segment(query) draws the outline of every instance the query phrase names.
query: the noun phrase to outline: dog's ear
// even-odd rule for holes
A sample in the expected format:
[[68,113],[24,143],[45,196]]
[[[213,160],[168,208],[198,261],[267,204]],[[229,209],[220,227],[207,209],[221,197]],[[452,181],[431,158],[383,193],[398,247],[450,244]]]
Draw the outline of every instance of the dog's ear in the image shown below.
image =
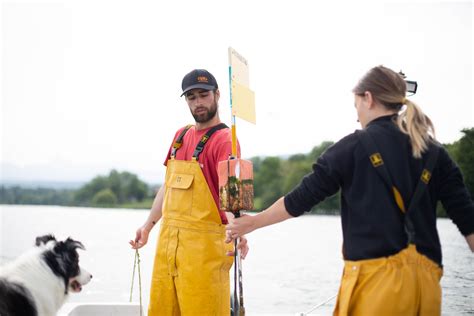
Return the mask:
[[64,241],[64,243],[68,249],[75,249],[79,248],[80,249],[85,250],[85,249],[84,245],[80,242],[73,239],[69,237]]
[[50,241],[52,240],[56,241],[56,239],[54,235],[50,234],[46,235],[36,237],[35,244],[36,246],[40,246],[45,245]]

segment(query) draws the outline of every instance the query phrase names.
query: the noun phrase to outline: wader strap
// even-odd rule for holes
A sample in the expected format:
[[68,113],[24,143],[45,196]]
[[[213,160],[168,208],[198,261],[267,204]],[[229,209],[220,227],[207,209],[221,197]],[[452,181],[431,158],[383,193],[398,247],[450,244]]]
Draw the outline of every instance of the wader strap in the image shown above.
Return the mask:
[[[411,214],[417,206],[419,200],[427,188],[432,175],[433,170],[437,160],[439,152],[439,147],[436,145],[434,145],[428,154],[427,162],[426,163],[416,187],[415,192],[410,202],[407,212],[407,214]],[[405,228],[408,235],[408,243],[415,243],[415,232],[413,223],[408,215],[404,217],[406,217],[405,224]]]
[[228,128],[226,124],[222,123],[219,124],[213,127],[204,135],[202,137],[200,141],[196,147],[194,151],[193,156],[196,160],[196,162],[199,158],[199,156],[203,150],[205,145],[211,136],[217,131],[224,128]]
[[171,152],[171,157],[173,157],[174,158],[178,149],[182,146],[184,136],[186,133],[193,125],[187,125],[182,131],[178,137],[175,141]]
[[382,157],[376,146],[375,142],[368,132],[364,130],[357,130],[356,133],[361,141],[366,151],[369,155],[369,158],[373,166],[379,175],[383,180],[389,190],[393,194],[396,204],[403,213],[407,212],[404,204],[403,199],[397,188],[393,184],[393,182],[387,169],[384,164]]
[[366,130],[360,130],[356,132],[369,155],[370,161],[377,172],[387,186],[393,193],[394,199],[401,211],[405,214],[404,218],[405,230],[408,237],[408,244],[415,244],[415,231],[413,222],[408,214],[413,212],[417,205],[419,200],[426,189],[431,178],[432,173],[438,157],[439,149],[437,145],[432,146],[432,149],[429,151],[427,161],[423,169],[408,208],[407,210],[404,205],[403,199],[397,188],[394,186],[389,173],[385,166],[381,155],[378,151],[372,136]]

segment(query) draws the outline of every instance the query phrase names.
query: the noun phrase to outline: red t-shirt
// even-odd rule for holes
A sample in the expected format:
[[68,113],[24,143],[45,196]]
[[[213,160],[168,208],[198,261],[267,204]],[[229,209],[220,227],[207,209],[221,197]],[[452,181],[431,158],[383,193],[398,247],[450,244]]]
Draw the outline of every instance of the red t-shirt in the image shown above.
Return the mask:
[[[219,162],[228,159],[232,152],[232,134],[230,128],[224,128],[215,132],[206,143],[203,150],[199,156],[198,164],[200,164],[201,168],[217,207],[219,209],[218,177],[217,168]],[[175,159],[190,161],[192,158],[193,152],[204,134],[208,132],[211,127],[197,131],[193,125],[185,134],[181,148],[177,150]],[[172,146],[179,135],[180,135],[184,128],[184,126],[176,132],[164,163],[165,167],[170,158]],[[227,218],[224,212],[219,211],[220,215],[223,224],[227,224]],[[237,141],[237,156],[240,157],[240,146]]]

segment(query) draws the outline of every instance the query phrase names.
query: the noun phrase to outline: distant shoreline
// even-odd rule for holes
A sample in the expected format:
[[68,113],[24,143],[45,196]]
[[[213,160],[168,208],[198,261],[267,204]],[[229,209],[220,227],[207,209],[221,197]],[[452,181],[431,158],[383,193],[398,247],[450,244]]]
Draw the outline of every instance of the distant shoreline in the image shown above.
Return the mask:
[[[149,207],[140,207],[141,205],[137,203],[135,206],[133,203],[129,203],[122,205],[117,205],[109,207],[92,206],[70,205],[63,205],[41,204],[8,204],[0,203],[0,207],[3,206],[41,207],[57,207],[78,208],[82,208],[108,210],[122,210],[145,211],[149,211],[151,207],[151,203]],[[312,216],[316,215],[333,216],[340,216],[339,210],[335,210],[327,211],[319,210],[303,214],[302,216]],[[242,211],[242,213],[246,213],[255,214],[260,213],[261,211],[257,211],[251,210],[253,211]]]

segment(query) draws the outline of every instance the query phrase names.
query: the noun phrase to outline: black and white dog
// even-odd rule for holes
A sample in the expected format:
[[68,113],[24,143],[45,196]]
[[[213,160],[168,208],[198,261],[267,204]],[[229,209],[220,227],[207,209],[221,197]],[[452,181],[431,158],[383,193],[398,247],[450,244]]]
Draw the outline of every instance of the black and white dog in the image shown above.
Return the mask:
[[57,241],[53,235],[44,235],[36,238],[36,246],[16,259],[0,267],[0,316],[54,316],[65,301],[69,292],[80,292],[83,285],[87,284],[93,276],[79,266],[79,257],[77,249],[85,249],[81,242],[68,238],[63,241]]

